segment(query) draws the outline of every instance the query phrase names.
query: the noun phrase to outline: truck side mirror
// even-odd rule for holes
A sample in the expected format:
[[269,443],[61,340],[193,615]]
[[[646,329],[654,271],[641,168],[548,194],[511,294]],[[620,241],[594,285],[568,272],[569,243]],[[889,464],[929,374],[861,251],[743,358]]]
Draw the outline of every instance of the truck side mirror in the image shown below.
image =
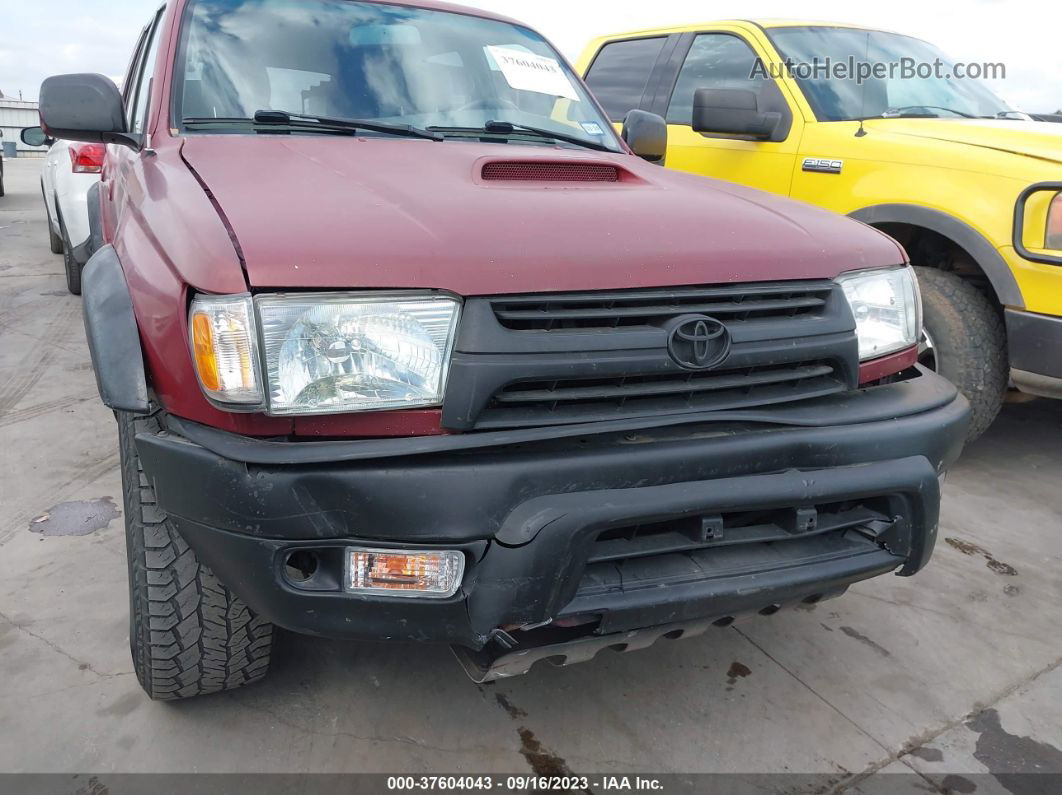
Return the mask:
[[635,154],[649,162],[663,165],[666,157],[668,132],[666,121],[659,115],[640,110],[631,110],[625,118],[622,133],[623,139]]
[[694,96],[692,127],[695,132],[746,136],[759,140],[774,140],[783,116],[776,112],[760,112],[756,93],[748,90],[734,89],[698,89]]
[[46,146],[50,146],[54,143],[54,139],[50,138],[40,126],[23,129],[20,134],[21,141],[28,146],[35,147]]
[[101,74],[72,74],[48,77],[41,86],[39,110],[44,131],[52,137],[75,141],[113,143],[141,149],[141,136],[132,134],[127,129],[122,97],[113,81]]

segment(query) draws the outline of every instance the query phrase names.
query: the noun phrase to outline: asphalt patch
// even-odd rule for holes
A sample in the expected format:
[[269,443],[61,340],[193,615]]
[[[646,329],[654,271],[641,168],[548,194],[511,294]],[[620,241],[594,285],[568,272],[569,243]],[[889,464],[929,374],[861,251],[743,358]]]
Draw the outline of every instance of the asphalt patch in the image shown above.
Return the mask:
[[121,515],[110,496],[95,500],[59,503],[31,521],[28,529],[32,532],[48,537],[85,536],[104,528],[112,521]]

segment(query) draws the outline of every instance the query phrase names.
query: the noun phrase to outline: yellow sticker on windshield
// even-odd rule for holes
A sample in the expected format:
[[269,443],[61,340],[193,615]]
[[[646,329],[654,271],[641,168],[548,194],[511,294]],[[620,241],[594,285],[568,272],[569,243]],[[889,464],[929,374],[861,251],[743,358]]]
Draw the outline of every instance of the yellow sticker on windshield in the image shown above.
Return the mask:
[[579,101],[579,97],[571,81],[557,60],[523,51],[504,47],[489,46],[485,48],[503,74],[509,86],[516,90],[529,91]]

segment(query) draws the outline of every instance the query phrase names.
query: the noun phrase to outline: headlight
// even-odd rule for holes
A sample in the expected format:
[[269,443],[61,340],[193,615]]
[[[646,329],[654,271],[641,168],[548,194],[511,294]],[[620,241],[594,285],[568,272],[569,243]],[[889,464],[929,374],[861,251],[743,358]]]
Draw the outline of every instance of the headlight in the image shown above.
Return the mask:
[[877,358],[916,345],[921,332],[921,302],[915,275],[910,267],[855,272],[842,275],[839,279],[856,320],[860,361]]
[[460,306],[456,299],[435,295],[322,294],[260,296],[256,300],[261,329],[270,414],[319,414],[441,405]]
[[459,313],[460,302],[451,297],[415,294],[300,294],[294,295],[195,297],[190,314],[191,347],[201,385],[208,398],[236,410],[263,410],[276,415],[321,414],[441,405]]
[[190,316],[191,347],[201,386],[210,399],[233,410],[264,410],[273,415],[325,414],[441,405],[461,304],[454,298],[434,295],[371,294],[299,294],[256,296],[198,296],[193,300]]

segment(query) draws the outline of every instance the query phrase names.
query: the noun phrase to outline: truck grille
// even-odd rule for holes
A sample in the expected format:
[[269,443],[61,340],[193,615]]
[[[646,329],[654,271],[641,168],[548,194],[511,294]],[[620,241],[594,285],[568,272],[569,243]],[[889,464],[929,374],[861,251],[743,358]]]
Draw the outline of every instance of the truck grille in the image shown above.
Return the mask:
[[650,415],[743,408],[783,403],[842,392],[848,387],[833,365],[824,361],[771,367],[759,367],[703,372],[677,372],[660,375],[632,375],[609,379],[572,379],[524,382],[509,385],[497,392],[481,415],[478,425],[483,428],[579,422]]
[[[462,431],[516,428],[760,408],[823,397],[855,388],[858,382],[858,351],[854,318],[840,286],[831,280],[783,282],[470,298],[466,300],[443,404],[442,427]],[[669,339],[678,326],[698,317],[713,319],[726,328],[730,343],[718,366],[691,370],[669,354]]]
[[495,314],[502,327],[522,331],[547,331],[577,329],[604,329],[624,327],[660,325],[675,317],[688,314],[709,315],[727,323],[766,318],[786,319],[801,315],[822,315],[832,289],[830,282],[795,282],[659,291],[632,291],[604,293],[546,295],[497,299],[491,303]]

